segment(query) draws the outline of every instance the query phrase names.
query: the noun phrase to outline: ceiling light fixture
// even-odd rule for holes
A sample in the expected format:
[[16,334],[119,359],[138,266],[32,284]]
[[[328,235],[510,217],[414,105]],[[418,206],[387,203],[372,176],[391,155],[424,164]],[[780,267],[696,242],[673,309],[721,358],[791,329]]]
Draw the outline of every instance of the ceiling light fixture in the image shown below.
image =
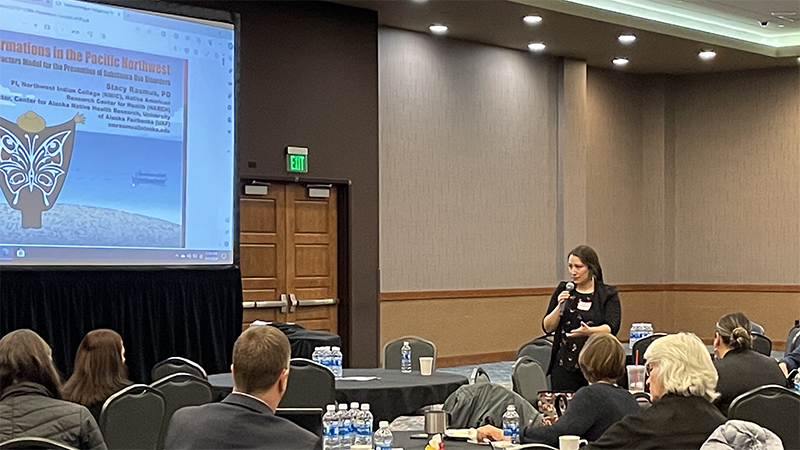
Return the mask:
[[544,50],[545,50],[546,46],[544,43],[540,42],[532,42],[528,44],[528,49],[531,51],[536,52],[540,52]]
[[622,44],[626,44],[624,45],[630,44],[636,41],[636,36],[632,34],[623,34],[618,37],[618,41]]
[[534,25],[539,23],[543,20],[541,16],[535,15],[528,15],[523,18],[524,22],[529,25]]
[[442,35],[448,32],[448,27],[444,25],[440,24],[434,24],[429,27],[429,29],[433,34]]
[[628,64],[629,62],[630,61],[626,58],[622,57],[617,57],[612,60],[612,63],[617,66],[624,66]]
[[712,50],[703,50],[705,51],[701,51],[698,55],[700,59],[705,60],[709,60],[713,59],[716,55],[716,54],[717,53]]

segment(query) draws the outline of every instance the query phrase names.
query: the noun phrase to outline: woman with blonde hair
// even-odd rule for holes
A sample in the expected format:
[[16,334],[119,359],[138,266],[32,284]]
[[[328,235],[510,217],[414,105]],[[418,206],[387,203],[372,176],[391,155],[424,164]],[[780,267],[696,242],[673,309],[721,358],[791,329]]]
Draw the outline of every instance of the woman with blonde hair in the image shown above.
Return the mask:
[[72,375],[62,388],[62,392],[65,399],[86,406],[98,422],[102,407],[107,398],[116,392],[132,384],[128,377],[124,354],[125,350],[122,339],[118,333],[109,329],[98,329],[88,333],[81,342],[77,351]]
[[787,386],[787,380],[780,367],[775,360],[752,350],[752,337],[750,333],[750,321],[742,312],[728,313],[721,317],[716,324],[716,331],[713,345],[716,358],[714,364],[719,377],[716,389],[720,396],[716,399],[715,403],[722,413],[726,415],[731,402],[739,395],[753,389],[764,385],[775,384],[782,386]]
[[106,450],[106,446],[102,435],[93,417],[85,407],[60,399],[61,380],[51,358],[51,349],[44,340],[31,330],[21,329],[9,333],[0,340],[0,442],[19,437],[37,437],[50,439],[80,449]]
[[[521,436],[523,443],[543,443],[555,447],[559,446],[559,435],[577,435],[588,440],[594,440],[600,437],[606,429],[626,415],[638,413],[640,409],[636,400],[627,390],[616,385],[616,380],[622,376],[625,371],[625,353],[619,341],[609,333],[597,333],[589,337],[579,356],[579,364],[582,372],[590,384],[581,388],[576,392],[563,416],[552,426],[528,426],[522,430]],[[481,441],[485,438],[492,440],[501,440],[503,436],[502,429],[487,425],[478,429],[477,439]]]
[[649,376],[648,383],[653,403],[651,407],[634,416],[627,416],[612,426],[596,441],[583,449],[698,449],[715,429],[727,420],[711,402],[718,397],[715,388],[717,381],[717,373],[705,345],[693,334],[680,333],[663,337],[653,342],[645,353],[646,365]]

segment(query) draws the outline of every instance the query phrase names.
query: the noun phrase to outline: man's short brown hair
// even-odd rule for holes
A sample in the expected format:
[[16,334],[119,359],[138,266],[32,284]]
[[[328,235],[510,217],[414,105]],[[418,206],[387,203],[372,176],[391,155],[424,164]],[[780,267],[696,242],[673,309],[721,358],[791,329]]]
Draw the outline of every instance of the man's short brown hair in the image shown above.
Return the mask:
[[279,330],[271,326],[251,326],[241,334],[234,344],[233,352],[234,382],[237,391],[252,394],[265,392],[275,384],[284,369],[288,369],[291,352],[290,345],[286,336]]
[[581,370],[587,380],[591,383],[603,380],[610,380],[614,381],[621,377],[625,371],[625,353],[620,343],[614,336],[609,333],[597,333],[590,336],[584,347],[580,353],[578,362]]

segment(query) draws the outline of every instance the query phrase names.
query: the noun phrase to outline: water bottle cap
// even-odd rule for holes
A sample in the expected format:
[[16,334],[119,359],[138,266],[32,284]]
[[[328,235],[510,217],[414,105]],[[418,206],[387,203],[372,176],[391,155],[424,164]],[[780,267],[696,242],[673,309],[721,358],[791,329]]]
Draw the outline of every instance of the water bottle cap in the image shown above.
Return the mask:
[[347,410],[347,404],[345,403],[340,403],[339,406],[339,410]]
[[389,422],[387,421],[380,421],[379,423],[379,427],[382,428],[388,428],[389,426]]
[[359,403],[357,402],[351,402],[350,404],[350,408],[353,409],[358,409],[359,407]]
[[514,411],[516,410],[515,405],[511,404],[513,405],[508,405],[507,410],[508,411]]
[[336,406],[334,404],[330,404],[326,406],[327,411],[334,411],[336,410]]
[[403,344],[404,346],[408,346],[410,345],[408,341],[404,341]]
[[335,351],[340,350],[340,347],[336,346],[333,346],[332,349],[333,350]]
[[368,411],[370,410],[370,406],[369,403],[362,403],[361,406],[361,410],[364,411]]

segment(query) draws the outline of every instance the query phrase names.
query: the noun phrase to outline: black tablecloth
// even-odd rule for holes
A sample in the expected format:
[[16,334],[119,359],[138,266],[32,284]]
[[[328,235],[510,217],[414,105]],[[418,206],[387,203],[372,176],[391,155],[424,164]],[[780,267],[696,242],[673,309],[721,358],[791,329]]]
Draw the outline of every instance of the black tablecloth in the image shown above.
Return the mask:
[[[420,408],[432,404],[443,403],[446,398],[460,386],[468,383],[467,378],[460,375],[440,372],[436,372],[430,376],[423,376],[418,372],[404,374],[397,370],[371,369],[343,369],[343,377],[360,376],[377,376],[381,379],[368,381],[350,381],[336,380],[336,400],[340,403],[348,403],[352,402],[369,403],[376,424],[381,420],[391,421],[397,417],[412,414]],[[209,382],[217,392],[230,392],[233,384],[230,373],[209,375]]]
[[291,348],[291,358],[301,358],[312,359],[312,355],[315,348],[319,346],[336,346],[341,347],[341,340],[339,335],[323,331],[308,330],[301,326],[296,324],[291,324],[274,322],[269,324],[279,329],[286,335],[290,342]]
[[[402,448],[405,450],[423,450],[428,441],[425,439],[411,439],[409,436],[421,434],[421,431],[395,431],[393,434],[393,448]],[[489,445],[481,446],[462,441],[446,439],[444,442],[446,450],[487,450],[491,448]]]

